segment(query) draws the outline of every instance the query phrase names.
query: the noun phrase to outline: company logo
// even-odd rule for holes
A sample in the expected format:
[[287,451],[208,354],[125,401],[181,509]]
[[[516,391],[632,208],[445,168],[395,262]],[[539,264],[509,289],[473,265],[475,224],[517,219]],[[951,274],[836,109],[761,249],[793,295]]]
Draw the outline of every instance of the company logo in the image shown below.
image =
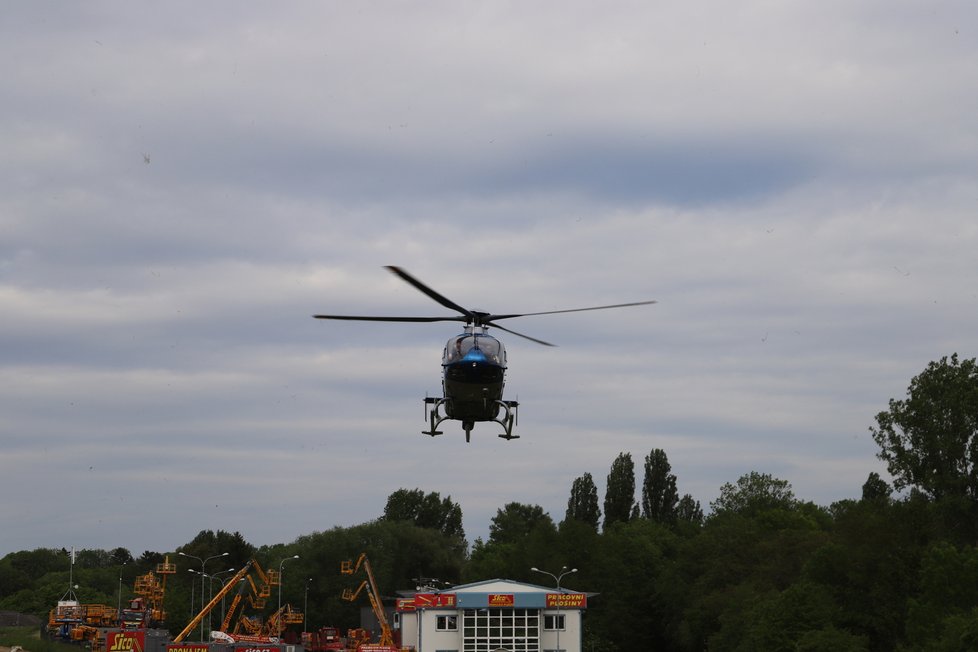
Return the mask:
[[179,644],[167,645],[167,652],[208,652],[208,648],[206,645],[192,644],[181,645]]
[[514,606],[515,602],[514,594],[488,594],[488,606],[493,607],[510,607]]
[[144,632],[108,632],[106,636],[106,652],[143,652],[144,646]]

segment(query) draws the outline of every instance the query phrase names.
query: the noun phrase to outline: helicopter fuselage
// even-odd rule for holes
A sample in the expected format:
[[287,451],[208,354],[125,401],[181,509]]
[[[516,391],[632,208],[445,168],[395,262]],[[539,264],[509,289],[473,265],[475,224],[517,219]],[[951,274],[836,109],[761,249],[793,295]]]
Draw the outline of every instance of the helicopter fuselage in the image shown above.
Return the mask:
[[468,441],[475,422],[494,422],[502,426],[505,431],[498,436],[507,439],[519,438],[513,432],[518,402],[503,399],[506,364],[506,352],[502,342],[487,334],[484,327],[468,325],[463,333],[448,340],[444,349],[442,362],[443,374],[442,387],[444,395],[440,398],[426,398],[430,430],[423,432],[433,436],[441,433],[436,426],[449,419],[461,421]]
[[449,339],[443,353],[443,394],[446,400],[445,409],[448,418],[464,421],[492,421],[497,417],[500,407],[497,402],[502,399],[506,364],[506,355],[504,346],[499,340],[482,332],[467,332]]

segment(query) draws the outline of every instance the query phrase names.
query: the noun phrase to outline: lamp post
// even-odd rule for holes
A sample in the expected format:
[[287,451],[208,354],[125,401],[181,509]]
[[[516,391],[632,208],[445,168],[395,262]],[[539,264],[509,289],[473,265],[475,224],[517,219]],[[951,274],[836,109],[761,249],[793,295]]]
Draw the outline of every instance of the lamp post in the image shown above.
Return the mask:
[[[229,569],[215,573],[212,577],[212,579],[218,579],[221,584],[221,589],[223,590],[226,583],[224,579],[218,576],[228,573],[236,572],[236,568],[229,568]],[[222,624],[225,617],[225,596],[222,595],[221,602],[221,620]]]
[[[235,568],[229,568],[229,569],[215,573],[213,575],[199,572],[193,569],[188,569],[188,572],[195,574],[199,574],[208,579],[208,600],[210,601],[213,597],[213,580],[218,579],[221,583],[223,589],[224,581],[218,576],[228,572],[234,572]],[[208,627],[212,630],[212,618],[209,612],[207,616]],[[221,617],[222,623],[224,616],[223,612],[224,604],[223,595],[222,597],[222,613]],[[204,604],[202,591],[201,599],[202,609]]]
[[124,563],[120,566],[119,575],[118,602],[117,617],[120,627],[122,627],[122,617],[121,602],[122,580],[123,569],[125,565]]
[[281,613],[282,604],[282,600],[281,598],[282,594],[283,566],[286,561],[293,559],[299,559],[299,555],[297,554],[293,556],[285,558],[280,561],[279,568],[279,577],[278,600],[278,609]]
[[309,584],[312,580],[312,578],[307,578],[305,587],[304,598],[303,623],[303,630],[304,632],[308,631],[307,625],[308,603],[308,596]]
[[[229,552],[226,552],[203,559],[183,552],[178,552],[179,555],[197,560],[201,562],[201,594],[201,610],[203,610],[204,604],[203,598],[204,594],[204,590],[205,566],[207,562],[213,559],[221,557],[228,556]],[[200,637],[202,643],[204,640],[204,628],[203,619],[201,619]]]
[[[553,578],[555,581],[558,594],[562,594],[563,592],[560,586],[561,579],[566,575],[576,573],[578,569],[575,568],[568,570],[566,566],[562,566],[560,573],[556,575],[546,571],[541,570],[535,567],[531,567],[531,571],[547,575]],[[555,623],[556,637],[556,644],[557,652],[560,652],[560,645],[559,641],[560,629],[562,624],[560,621],[561,616],[560,611],[560,597],[558,597],[557,604],[557,622]]]

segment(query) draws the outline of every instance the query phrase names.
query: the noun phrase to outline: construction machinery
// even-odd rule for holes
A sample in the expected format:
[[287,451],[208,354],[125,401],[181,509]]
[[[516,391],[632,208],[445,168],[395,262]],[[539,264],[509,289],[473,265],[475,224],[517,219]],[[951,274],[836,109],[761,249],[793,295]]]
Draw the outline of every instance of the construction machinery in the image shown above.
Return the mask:
[[[257,560],[251,560],[253,573],[249,573],[239,581],[237,591],[225,615],[221,625],[221,631],[227,633],[240,633],[242,629],[247,627],[245,623],[255,619],[245,616],[243,612],[245,603],[253,609],[259,611],[265,608],[267,599],[271,596],[271,588],[278,585],[280,581],[279,574],[275,571],[265,571]],[[237,613],[238,617],[237,621],[232,630],[232,623]],[[250,587],[250,593],[246,593],[246,589]],[[229,580],[228,585],[232,584]]]
[[254,561],[250,561],[241,568],[202,609],[174,639],[174,643],[179,643],[203,620],[224,597],[228,593],[234,588],[238,581],[242,579],[246,576]]
[[349,601],[355,601],[365,588],[374,614],[381,628],[380,641],[376,644],[372,644],[366,641],[359,641],[354,649],[364,652],[397,652],[401,649],[394,643],[393,633],[381,601],[376,581],[366,553],[361,553],[355,563],[351,561],[344,561],[341,565],[341,573],[351,575],[363,568],[367,576],[355,590],[345,589],[341,597]]
[[83,604],[75,598],[73,591],[69,591],[50,612],[46,630],[49,636],[74,642],[93,641],[97,638],[100,628],[106,628],[115,627],[118,622],[117,611],[116,607],[103,604]]
[[304,623],[304,614],[286,604],[265,619],[260,613],[253,615],[244,614],[246,606],[259,613],[265,608],[272,588],[281,582],[280,574],[273,570],[266,571],[257,560],[253,559],[225,583],[222,589],[174,641],[178,642],[230,593],[236,591],[222,621],[220,630],[211,632],[211,637],[222,642],[274,643],[278,641],[288,625]]
[[164,604],[167,576],[176,573],[176,565],[169,562],[168,555],[163,563],[157,564],[155,572],[151,571],[136,578],[133,587],[133,593],[137,596],[130,600],[128,607],[121,610],[119,627],[123,629],[139,629],[159,627],[165,626],[166,616]]
[[339,629],[334,627],[327,627],[323,626],[316,632],[303,632],[301,642],[304,649],[308,652],[328,652],[339,651],[347,649],[346,641],[341,637]]
[[49,636],[79,643],[84,642],[96,651],[103,649],[108,630],[146,630],[163,626],[166,616],[164,606],[166,576],[176,572],[176,566],[165,557],[165,562],[156,565],[156,569],[136,578],[133,589],[135,596],[124,608],[102,604],[83,604],[78,601],[71,589],[58,602],[56,608],[50,611],[47,629]]

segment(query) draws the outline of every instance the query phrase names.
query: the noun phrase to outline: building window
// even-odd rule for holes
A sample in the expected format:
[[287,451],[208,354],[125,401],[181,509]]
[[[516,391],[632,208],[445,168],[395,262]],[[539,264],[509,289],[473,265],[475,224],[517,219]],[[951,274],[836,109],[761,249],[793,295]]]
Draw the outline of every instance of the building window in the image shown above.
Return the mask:
[[547,631],[565,631],[565,614],[560,614],[558,615],[544,615],[544,629]]
[[445,615],[443,616],[437,616],[436,621],[436,631],[458,631],[458,619],[457,615]]
[[511,608],[491,608],[487,609],[465,609],[462,614],[463,644],[463,652],[492,652],[499,649],[505,649],[514,652],[540,652],[540,619],[538,610]]

